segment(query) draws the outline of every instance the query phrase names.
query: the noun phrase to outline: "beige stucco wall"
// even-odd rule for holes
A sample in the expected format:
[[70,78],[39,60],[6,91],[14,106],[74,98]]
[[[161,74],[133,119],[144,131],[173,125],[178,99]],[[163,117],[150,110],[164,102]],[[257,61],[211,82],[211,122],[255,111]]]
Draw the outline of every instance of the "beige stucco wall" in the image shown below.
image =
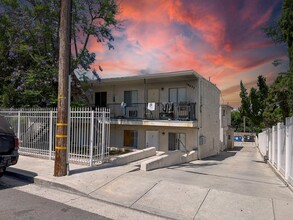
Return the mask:
[[220,91],[217,89],[211,83],[201,79],[201,84],[200,88],[201,92],[201,112],[199,122],[200,132],[199,130],[199,135],[203,135],[205,138],[205,143],[199,146],[199,154],[200,158],[202,158],[213,155],[219,153],[220,149],[220,143],[219,139],[220,131],[219,110],[220,104]]
[[[232,107],[231,107],[227,105],[221,105],[220,108],[220,113],[219,111],[220,117],[220,125],[222,128],[226,128],[231,125],[231,113]],[[225,115],[223,115],[223,111],[225,110]]]
[[146,147],[146,131],[159,131],[159,144],[160,146],[158,150],[167,152],[168,150],[168,134],[169,132],[178,133],[185,133],[186,135],[186,147],[188,151],[190,151],[194,149],[197,145],[197,134],[198,130],[195,128],[185,128],[169,127],[147,126],[141,126],[121,125],[111,125],[111,131],[110,146],[121,147],[123,146],[124,134],[124,130],[136,130],[138,133],[138,149],[142,149]]
[[[152,126],[126,125],[111,125],[111,146],[123,147],[123,130],[138,130],[138,148],[141,149],[145,147],[145,142],[146,130],[155,130],[159,131],[160,146],[159,150],[166,151],[168,150],[168,133],[170,132],[186,134],[186,145],[189,151],[198,147],[200,154],[200,158],[202,158],[213,155],[218,153],[220,149],[220,143],[219,139],[220,135],[220,120],[219,116],[220,98],[220,92],[212,83],[205,80],[194,77],[194,80],[168,81],[168,77],[163,79],[159,82],[151,82],[147,80],[125,81],[114,84],[116,85],[102,83],[93,88],[93,94],[96,92],[107,92],[107,103],[110,104],[114,103],[119,104],[124,101],[124,91],[137,90],[138,92],[138,103],[143,103],[147,102],[147,93],[148,89],[159,89],[159,102],[168,102],[169,92],[169,88],[181,88],[183,87],[187,89],[187,100],[190,102],[196,102],[196,116],[198,123],[198,128],[187,128]],[[198,142],[200,134],[205,137],[205,143],[199,146]],[[94,104],[94,94],[92,97],[92,104]]]
[[[227,149],[228,148],[230,149],[234,147],[234,132],[232,128],[230,127],[231,125],[231,113],[232,107],[231,107],[228,105],[221,105],[219,110],[220,124],[220,149],[223,150]],[[228,140],[228,135],[232,136],[233,138],[232,140]],[[225,111],[225,115],[224,116],[223,111]]]
[[90,100],[94,106],[94,92],[107,92],[107,104],[114,103],[119,104],[124,101],[124,91],[138,90],[138,103],[143,103],[147,102],[147,93],[148,89],[159,89],[160,102],[168,102],[169,90],[171,88],[182,88],[182,87],[186,88],[187,94],[187,100],[191,102],[198,102],[198,99],[196,95],[197,78],[192,81],[185,81],[167,82],[169,81],[162,82],[150,83],[146,82],[146,83],[142,80],[138,82],[132,83],[133,82],[126,83],[122,83],[119,85],[105,85],[101,84],[93,88],[93,95]]
[[[229,128],[226,132],[227,144],[227,148],[229,149],[233,149],[234,147],[234,130],[233,128]],[[230,139],[228,138],[229,136],[230,134]]]

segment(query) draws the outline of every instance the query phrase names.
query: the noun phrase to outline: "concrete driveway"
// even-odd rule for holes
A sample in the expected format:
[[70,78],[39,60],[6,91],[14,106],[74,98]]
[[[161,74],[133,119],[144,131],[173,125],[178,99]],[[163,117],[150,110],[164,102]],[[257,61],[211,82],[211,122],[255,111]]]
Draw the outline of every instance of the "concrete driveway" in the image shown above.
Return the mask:
[[[72,175],[59,178],[52,176],[53,162],[45,160],[27,157],[22,157],[15,169],[9,168],[11,172],[33,173],[35,182],[42,183],[48,182],[53,185],[81,192],[83,197],[69,202],[68,205],[80,202],[87,197],[106,202],[104,206],[100,205],[94,209],[98,210],[109,204],[118,205],[119,209],[125,208],[123,215],[118,215],[117,219],[125,218],[125,213],[132,211],[140,212],[142,216],[146,214],[153,215],[150,219],[158,217],[177,219],[266,219],[293,219],[293,196],[291,191],[276,175],[268,165],[264,163],[256,147],[235,147],[233,151],[223,152],[216,156],[176,166],[146,172],[140,170],[137,162],[123,166],[114,167],[106,164],[102,167],[85,168],[75,165],[71,165]],[[105,212],[112,219],[111,213]]]
[[95,192],[94,196],[102,197],[106,200],[112,202],[148,212],[171,218],[180,219],[293,219],[293,198],[292,193],[276,175],[267,164],[264,163],[256,147],[236,147],[233,151],[223,152],[216,156],[206,159],[167,168],[146,172],[138,170],[127,173],[111,182],[105,186],[100,188]]

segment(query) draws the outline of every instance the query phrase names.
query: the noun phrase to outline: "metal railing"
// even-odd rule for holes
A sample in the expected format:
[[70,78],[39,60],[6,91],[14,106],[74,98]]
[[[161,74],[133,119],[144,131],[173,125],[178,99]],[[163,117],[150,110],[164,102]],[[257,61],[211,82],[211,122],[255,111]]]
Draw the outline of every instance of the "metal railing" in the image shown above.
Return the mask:
[[[109,157],[110,135],[110,113],[109,109],[98,109],[94,110],[87,108],[76,108],[70,110],[70,120],[69,127],[70,131],[68,135],[69,139],[68,146],[69,151],[68,154],[69,162],[79,163],[89,165],[91,166],[97,163],[101,163]],[[20,154],[52,159],[55,157],[55,143],[57,116],[57,109],[25,109],[21,110],[17,109],[0,109],[0,114],[6,117],[13,127],[16,134],[20,141],[20,146],[19,150]]]
[[158,120],[173,120],[192,121],[196,120],[196,103],[179,103],[164,102],[160,103],[130,103],[132,104],[123,103],[119,104],[115,103],[111,103],[107,105],[111,112],[111,118],[122,119],[135,119]]
[[273,166],[277,169],[289,183],[293,185],[293,117],[289,118],[286,118],[285,126],[283,123],[279,123],[271,128],[266,130],[259,134],[258,142],[258,146],[261,153],[264,157],[268,159]]

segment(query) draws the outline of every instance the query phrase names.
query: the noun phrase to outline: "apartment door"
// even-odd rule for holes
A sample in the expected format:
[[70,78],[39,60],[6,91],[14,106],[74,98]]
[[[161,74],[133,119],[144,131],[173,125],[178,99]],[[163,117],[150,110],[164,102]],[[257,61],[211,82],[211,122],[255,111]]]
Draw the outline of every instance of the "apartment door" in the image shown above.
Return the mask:
[[159,148],[159,131],[146,131],[146,147],[156,147],[156,150],[160,149]]
[[148,89],[148,103],[153,102],[158,103],[159,101],[159,89]]
[[169,151],[179,150],[184,151],[186,150],[186,134],[184,133],[169,133],[169,141],[168,145]]
[[136,130],[124,130],[124,146],[126,147],[130,147],[137,148],[137,143],[138,145],[137,140],[138,134]]

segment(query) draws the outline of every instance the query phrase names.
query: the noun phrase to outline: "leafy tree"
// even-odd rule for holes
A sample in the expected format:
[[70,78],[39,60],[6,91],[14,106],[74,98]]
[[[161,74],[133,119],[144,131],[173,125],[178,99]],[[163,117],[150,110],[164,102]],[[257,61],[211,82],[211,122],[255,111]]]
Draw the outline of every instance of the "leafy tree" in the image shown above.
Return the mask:
[[57,67],[58,45],[58,6],[56,2],[45,2],[42,4],[37,4],[37,1],[29,1],[25,4],[18,1],[1,1],[0,29],[1,29],[0,48],[1,52],[0,59],[1,67],[0,71],[1,81],[1,97],[0,101],[1,105],[7,107],[46,106],[54,102],[56,96],[57,86]]
[[292,78],[288,80],[288,75],[281,75],[277,77],[277,78],[271,86],[270,85],[268,96],[266,100],[265,99],[266,107],[264,113],[264,122],[267,127],[270,127],[277,124],[277,123],[282,121],[284,122],[286,117],[293,116],[293,87],[292,89],[293,83]]
[[243,130],[243,118],[242,118],[240,113],[237,109],[236,111],[232,111],[231,114],[231,124],[235,131],[238,132],[242,132]]
[[241,100],[240,113],[242,117],[245,116],[249,116],[250,114],[250,104],[248,95],[247,90],[244,85],[241,79],[240,84],[240,96]]
[[[285,118],[293,115],[293,21],[293,0],[283,0],[282,14],[279,20],[273,24],[268,26],[264,28],[264,31],[268,37],[269,37],[276,43],[283,43],[287,44],[288,48],[289,64],[289,68],[288,72],[280,73],[277,78],[271,86],[269,90],[269,94],[266,100],[266,108],[264,112],[264,122],[266,126],[270,126],[274,125],[278,122],[285,121]],[[274,61],[273,64],[277,65],[281,62],[277,61]]]
[[[56,106],[57,102],[57,83],[59,47],[59,0],[0,0],[0,92],[0,106],[9,107]],[[88,51],[88,43],[91,38],[95,38],[97,42],[108,45],[109,48],[114,49],[111,43],[114,39],[111,33],[112,28],[119,28],[120,24],[116,17],[118,10],[118,5],[115,0],[73,0],[72,19],[72,31],[73,51],[72,68],[79,66],[89,70],[91,64],[95,61],[95,54]],[[83,94],[78,81],[74,77],[73,90],[78,94]]]
[[[238,132],[244,132],[244,118],[241,114],[239,110],[240,109],[231,112],[231,124],[235,131]],[[245,132],[258,132],[261,130],[253,125],[251,121],[248,117],[245,117]]]
[[263,120],[264,118],[263,114],[265,110],[266,103],[265,101],[268,96],[268,87],[266,83],[266,79],[261,75],[257,77],[257,85],[258,89],[254,88],[251,88],[249,95],[242,81],[240,83],[240,92],[241,104],[240,109],[239,107],[241,117],[246,117],[246,120],[247,124],[251,131],[254,131],[259,132],[264,126]]
[[281,17],[279,21],[279,25],[281,30],[282,35],[284,39],[284,40],[288,46],[288,51],[290,67],[289,68],[290,71],[293,72],[293,21],[293,1],[291,0],[284,0],[283,3],[282,13]]
[[273,40],[273,42],[278,43],[283,43],[287,44],[288,48],[289,65],[289,69],[292,74],[293,70],[293,19],[293,1],[291,0],[284,0],[283,3],[281,16],[278,21],[274,22],[271,24],[264,27],[263,30],[267,36]]

